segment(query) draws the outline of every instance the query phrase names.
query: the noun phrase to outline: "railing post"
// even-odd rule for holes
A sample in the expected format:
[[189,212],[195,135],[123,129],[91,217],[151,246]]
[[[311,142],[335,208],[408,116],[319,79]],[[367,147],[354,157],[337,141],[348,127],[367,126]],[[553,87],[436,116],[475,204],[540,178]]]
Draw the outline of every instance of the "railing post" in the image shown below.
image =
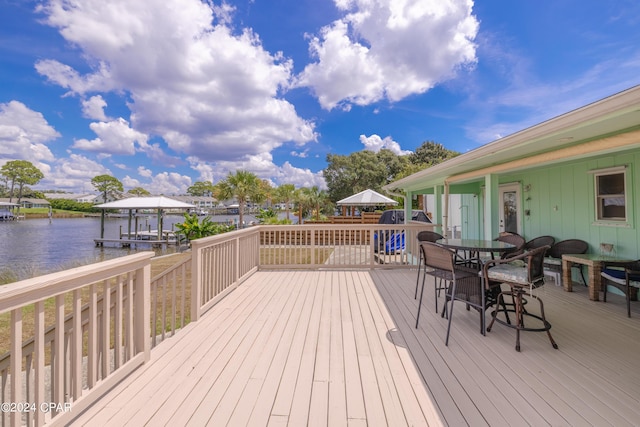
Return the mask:
[[309,231],[311,236],[310,238],[311,250],[311,265],[314,266],[316,265],[316,256],[315,258],[316,250],[316,241],[315,237],[316,233],[316,230],[312,229]]
[[235,258],[234,262],[235,270],[233,277],[233,283],[237,283],[239,281],[240,273],[240,258],[241,254],[240,251],[241,247],[240,238],[236,236],[235,241],[235,248],[234,252],[235,252],[234,256]]
[[201,303],[201,292],[200,292],[202,280],[201,266],[202,260],[202,252],[197,241],[191,241],[191,255],[192,259],[191,268],[191,309],[190,307],[191,316],[190,320],[193,322],[199,320]]
[[150,259],[142,268],[136,270],[134,300],[135,311],[138,317],[135,326],[135,343],[136,353],[144,352],[144,363],[150,361],[150,341],[151,337],[150,322],[150,288],[151,272]]
[[[17,403],[25,401],[22,396],[22,311],[21,307],[11,311],[11,357],[10,364],[11,386],[11,401]],[[14,410],[11,414],[11,425],[21,425],[21,413]],[[0,415],[4,416],[4,411]]]

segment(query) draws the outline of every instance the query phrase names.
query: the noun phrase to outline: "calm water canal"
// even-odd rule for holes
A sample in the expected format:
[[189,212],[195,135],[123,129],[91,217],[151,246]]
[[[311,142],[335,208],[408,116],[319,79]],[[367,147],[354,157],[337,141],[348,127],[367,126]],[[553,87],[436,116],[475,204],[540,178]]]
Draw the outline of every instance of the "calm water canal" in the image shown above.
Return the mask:
[[[153,250],[149,244],[130,248],[121,248],[115,244],[107,244],[104,248],[96,247],[93,239],[100,237],[100,218],[90,218],[67,218],[41,219],[31,219],[19,221],[0,221],[0,273],[8,270],[22,279],[35,275],[39,275],[122,256],[144,250]],[[127,231],[127,218],[107,218],[105,222],[105,238],[118,239],[121,225],[123,233]],[[153,216],[138,218],[138,224],[143,230],[156,229],[157,218]],[[164,230],[172,230],[172,224],[184,221],[183,217],[169,215],[164,218]],[[176,250],[174,246],[169,246],[164,249],[155,249],[157,254],[172,253]]]

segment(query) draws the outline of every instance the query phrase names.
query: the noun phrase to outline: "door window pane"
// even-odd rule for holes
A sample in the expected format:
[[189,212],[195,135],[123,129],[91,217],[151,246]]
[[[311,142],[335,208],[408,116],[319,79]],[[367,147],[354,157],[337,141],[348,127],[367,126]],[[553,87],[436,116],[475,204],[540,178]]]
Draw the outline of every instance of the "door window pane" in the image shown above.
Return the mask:
[[504,226],[504,231],[506,232],[517,233],[517,194],[515,191],[503,192]]

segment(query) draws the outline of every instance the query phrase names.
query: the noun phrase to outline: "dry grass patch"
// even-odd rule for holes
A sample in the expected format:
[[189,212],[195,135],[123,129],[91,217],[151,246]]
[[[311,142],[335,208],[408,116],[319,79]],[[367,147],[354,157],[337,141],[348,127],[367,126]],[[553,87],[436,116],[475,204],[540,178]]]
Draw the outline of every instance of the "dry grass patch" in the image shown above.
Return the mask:
[[[188,252],[155,257],[151,259],[151,279],[159,275],[175,265],[181,263],[190,257],[192,253]],[[11,333],[10,313],[1,313],[0,319],[0,356],[9,351],[11,343],[9,338]],[[34,306],[30,305],[22,308],[22,327],[23,331],[22,338],[23,342],[34,338]],[[45,329],[55,324],[55,298],[50,298],[45,301]],[[73,293],[70,292],[65,295],[65,316],[73,312]],[[81,305],[89,304],[89,297],[90,293],[89,286],[81,288]],[[161,320],[161,315],[160,310],[162,306],[162,301],[155,300],[157,303],[156,308],[157,318]],[[187,324],[189,315],[188,310],[190,302],[189,288],[186,293],[189,300],[185,300]],[[98,283],[98,299],[101,300],[103,293],[102,283]],[[156,332],[161,333],[162,322],[157,322]],[[169,300],[172,296],[164,294],[163,298]],[[116,279],[111,279],[111,286],[115,285]],[[190,283],[190,271],[189,271],[187,283]]]

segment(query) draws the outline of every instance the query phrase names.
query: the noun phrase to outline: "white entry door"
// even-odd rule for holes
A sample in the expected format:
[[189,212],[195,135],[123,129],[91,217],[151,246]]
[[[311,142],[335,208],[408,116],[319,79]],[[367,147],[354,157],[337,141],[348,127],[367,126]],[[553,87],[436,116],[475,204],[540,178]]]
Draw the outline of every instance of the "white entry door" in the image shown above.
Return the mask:
[[509,232],[521,234],[521,207],[520,184],[508,184],[499,187],[500,212],[499,213],[499,226],[500,232]]

